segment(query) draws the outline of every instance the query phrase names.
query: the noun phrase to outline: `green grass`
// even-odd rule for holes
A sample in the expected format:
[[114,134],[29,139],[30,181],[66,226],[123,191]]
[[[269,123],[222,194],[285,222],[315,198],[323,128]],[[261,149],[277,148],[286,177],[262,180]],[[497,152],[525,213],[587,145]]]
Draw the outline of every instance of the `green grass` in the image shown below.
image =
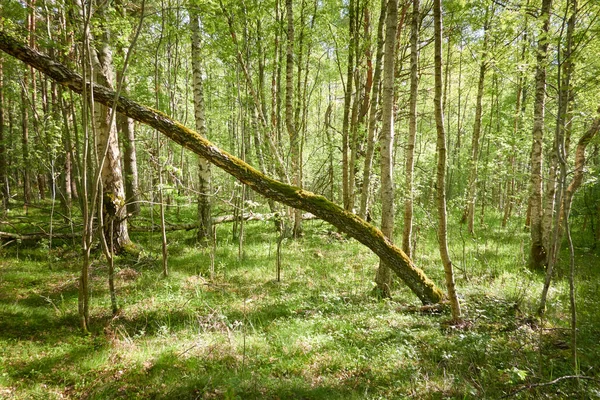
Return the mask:
[[[502,230],[497,216],[492,216],[474,239],[467,235],[452,215],[449,236],[462,305],[468,324],[460,329],[450,325],[448,312],[422,312],[417,299],[400,282],[394,287],[394,299],[382,301],[370,296],[378,259],[354,240],[338,240],[328,234],[330,226],[319,221],[307,221],[304,239],[284,241],[282,282],[275,282],[276,235],[270,222],[247,222],[243,259],[238,261],[238,242],[232,238],[232,224],[219,225],[214,280],[209,279],[210,251],[192,245],[193,232],[173,232],[168,235],[170,277],[161,277],[159,233],[134,233],[131,237],[145,249],[138,258],[120,257],[117,261],[117,289],[121,314],[111,317],[107,283],[107,267],[100,254],[95,254],[92,269],[91,335],[82,335],[78,329],[77,304],[77,278],[81,261],[76,248],[64,243],[13,244],[0,248],[0,399],[103,399],[112,398],[199,399],[395,399],[463,399],[500,398],[522,387],[573,374],[570,358],[567,273],[562,263],[551,293],[547,321],[542,325],[533,317],[544,277],[525,268],[528,235],[516,224]],[[580,373],[600,378],[600,315],[597,310],[600,281],[599,254],[589,249],[577,249]],[[599,381],[566,380],[554,385],[523,390],[511,398],[600,398]],[[442,287],[444,280],[433,229],[424,222],[418,232],[416,263]],[[192,210],[181,210],[181,221],[191,217]],[[171,222],[176,222],[175,210],[169,209]]]

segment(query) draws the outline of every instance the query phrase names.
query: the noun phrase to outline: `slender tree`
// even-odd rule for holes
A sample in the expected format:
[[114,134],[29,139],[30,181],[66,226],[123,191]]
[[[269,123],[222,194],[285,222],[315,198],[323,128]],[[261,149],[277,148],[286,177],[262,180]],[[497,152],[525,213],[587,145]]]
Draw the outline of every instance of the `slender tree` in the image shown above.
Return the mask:
[[[381,173],[381,205],[382,209],[381,232],[393,242],[394,220],[394,193],[393,170],[394,117],[393,113],[394,95],[395,58],[398,12],[398,0],[389,0],[387,6],[385,52],[383,71],[382,110],[382,130],[380,138]],[[378,289],[384,297],[390,297],[391,273],[388,267],[384,262],[380,262],[375,280]]]
[[405,253],[411,258],[412,252],[411,244],[412,238],[413,218],[414,176],[414,157],[417,127],[417,109],[418,87],[418,51],[419,29],[420,16],[419,7],[419,0],[413,0],[412,5],[411,34],[410,43],[411,53],[410,90],[409,129],[406,147],[405,180],[406,188],[406,195],[404,203],[404,222],[402,247]]
[[387,4],[387,0],[381,0],[381,5],[377,31],[377,39],[375,68],[373,78],[372,91],[370,104],[366,150],[363,172],[363,185],[361,190],[360,207],[359,215],[364,219],[367,215],[370,195],[372,166],[375,146],[375,134],[377,122],[377,113],[379,106],[380,88],[382,64],[384,49],[384,33]]
[[4,99],[4,79],[3,68],[4,62],[3,57],[0,57],[0,195],[2,199],[2,210],[4,215],[8,209],[9,197],[7,173],[6,153],[4,129],[5,124],[4,115],[5,104]]
[[458,321],[461,317],[461,311],[455,287],[453,268],[448,251],[447,236],[447,224],[445,172],[446,172],[446,141],[443,117],[442,100],[442,90],[443,86],[442,77],[442,13],[441,0],[434,0],[433,8],[434,14],[434,30],[435,52],[434,65],[435,89],[434,102],[437,137],[437,178],[436,182],[437,194],[438,224],[438,238],[440,253],[445,273],[445,277],[449,300],[450,300],[453,320]]
[[476,195],[476,190],[478,175],[479,153],[483,104],[483,98],[485,82],[485,77],[488,64],[487,57],[488,59],[489,24],[494,14],[493,9],[490,11],[491,5],[486,8],[484,27],[484,40],[481,54],[475,112],[475,121],[474,119],[470,162],[470,171],[468,180],[467,197],[467,202],[462,220],[467,222],[467,228],[470,234],[474,235],[474,222]]
[[[286,0],[287,28],[286,67],[286,86],[285,109],[285,123],[290,141],[292,181],[293,185],[300,188],[302,187],[302,163],[300,157],[300,138],[298,132],[298,127],[294,119],[293,103],[294,97],[293,71],[294,69],[294,28],[293,5],[292,0]],[[302,232],[302,213],[300,209],[295,209],[294,214],[293,233],[294,237],[299,237]]]
[[532,134],[533,138],[531,157],[530,196],[530,218],[531,240],[530,265],[535,269],[541,269],[547,262],[547,250],[544,246],[543,239],[542,212],[542,165],[543,159],[542,155],[543,143],[546,90],[546,70],[548,54],[550,15],[552,0],[543,0],[539,17],[541,22],[541,26],[538,38],[538,44],[536,66],[534,114]]
[[[190,18],[192,52],[191,56],[193,73],[194,113],[196,129],[204,138],[206,135],[206,128],[204,112],[204,98],[203,81],[201,67],[200,38],[199,17],[196,10],[190,6],[189,12]],[[211,174],[210,165],[205,158],[198,156],[198,219],[199,225],[197,233],[197,239],[199,243],[208,245],[212,236],[212,230],[211,201],[210,197],[211,187]]]
[[[562,238],[562,229],[565,223],[562,219],[568,214],[561,215],[560,205],[565,212],[566,203],[563,202],[564,193],[567,189],[567,172],[565,143],[566,133],[570,128],[571,118],[569,110],[569,105],[573,91],[572,86],[572,77],[574,66],[572,54],[574,40],[573,36],[577,12],[577,0],[571,0],[566,3],[567,11],[571,15],[567,20],[567,30],[564,42],[563,49],[559,49],[558,61],[560,66],[558,72],[558,108],[554,141],[554,157],[558,165],[558,169],[556,191],[553,195],[551,208],[544,211],[550,215],[550,225],[545,227],[549,231],[544,235],[547,237],[545,245],[548,250],[548,264],[539,310],[539,315],[544,313],[549,288],[559,252]],[[559,203],[559,209],[554,219],[554,202]]]
[[[511,139],[511,153],[509,157],[510,163],[510,179],[507,185],[504,213],[502,223],[502,227],[506,227],[510,216],[514,207],[516,194],[515,192],[516,186],[517,160],[517,149],[518,135],[524,110],[523,104],[525,76],[523,68],[519,68],[517,79],[517,84],[515,98],[515,104],[513,120],[513,136]],[[522,42],[519,59],[521,64],[524,64],[528,44],[527,41],[527,32],[525,31],[522,36]],[[527,17],[525,21],[525,26],[527,26]]]
[[356,0],[349,0],[348,6],[349,8],[349,34],[348,59],[344,99],[344,106],[342,132],[342,195],[344,208],[349,212],[351,208],[350,177],[350,168],[355,168],[350,163],[349,155],[350,137],[350,126],[351,122],[350,117],[353,88],[355,63],[354,59],[355,53],[354,51],[356,38],[355,28]]

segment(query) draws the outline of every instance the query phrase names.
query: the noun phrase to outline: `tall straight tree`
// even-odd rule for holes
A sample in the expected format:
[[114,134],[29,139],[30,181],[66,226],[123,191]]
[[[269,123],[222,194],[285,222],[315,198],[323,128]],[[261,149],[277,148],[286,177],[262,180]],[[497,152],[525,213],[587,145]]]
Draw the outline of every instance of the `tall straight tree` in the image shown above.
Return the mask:
[[356,0],[349,0],[349,38],[348,53],[347,76],[345,88],[344,107],[342,131],[342,195],[344,208],[349,212],[351,207],[350,178],[350,174],[349,169],[354,167],[349,164],[350,120],[351,102],[352,98],[354,75],[354,62],[356,34],[355,29]]
[[4,215],[8,207],[9,199],[6,156],[6,149],[4,139],[4,106],[4,83],[3,66],[4,62],[3,57],[0,57],[0,195],[2,198],[2,211]]
[[410,78],[410,92],[409,127],[406,149],[405,177],[406,189],[406,196],[404,204],[404,222],[402,248],[405,253],[412,258],[412,250],[411,245],[412,237],[413,215],[413,198],[414,194],[413,185],[414,161],[414,152],[416,139],[417,123],[418,72],[418,56],[419,22],[420,18],[419,7],[420,7],[419,0],[413,0],[412,4],[411,35],[410,42],[411,54],[410,61],[411,65]]
[[[191,37],[193,81],[194,107],[194,113],[196,129],[204,138],[206,135],[206,128],[204,112],[204,106],[203,81],[201,67],[200,38],[199,17],[196,10],[191,6],[189,10],[190,17]],[[210,193],[211,183],[211,174],[210,165],[204,157],[198,155],[198,180],[199,186],[198,193],[198,224],[197,239],[200,244],[208,244],[212,236],[212,223]]]
[[384,52],[384,33],[386,14],[387,0],[381,0],[381,6],[377,32],[377,45],[375,67],[373,78],[372,90],[369,113],[367,140],[367,145],[363,173],[363,185],[361,189],[361,193],[359,214],[362,219],[366,218],[369,201],[371,176],[372,167],[375,144],[375,134],[377,122],[377,112],[379,107],[380,87],[383,54]]
[[[394,219],[394,198],[393,165],[394,121],[393,109],[394,101],[394,86],[396,42],[398,11],[398,0],[389,0],[387,6],[385,47],[384,52],[382,103],[382,129],[380,139],[381,173],[381,206],[382,210],[381,225],[381,231],[389,240],[393,241]],[[380,262],[375,281],[379,290],[384,297],[390,297],[391,271],[384,262]]]
[[[300,188],[302,187],[302,163],[300,159],[300,138],[298,132],[298,127],[295,123],[293,110],[294,88],[293,80],[294,60],[294,29],[293,4],[292,0],[286,0],[287,26],[286,68],[286,87],[285,110],[285,123],[290,141],[292,181],[293,185]],[[298,209],[294,209],[294,220],[293,233],[294,237],[299,237],[302,232],[302,212]]]
[[434,0],[433,8],[434,14],[434,40],[435,44],[434,71],[435,82],[434,107],[437,135],[437,178],[436,182],[437,188],[438,232],[439,249],[445,273],[445,279],[449,298],[451,305],[452,317],[454,321],[458,321],[461,317],[461,312],[455,287],[453,269],[448,250],[447,235],[446,187],[445,183],[446,161],[447,157],[446,152],[446,137],[443,117],[442,98],[442,90],[443,86],[442,77],[442,13],[441,0]]
[[467,222],[467,228],[470,234],[474,235],[474,222],[476,195],[476,191],[478,175],[478,164],[481,128],[483,105],[482,106],[486,72],[488,65],[488,49],[489,25],[494,13],[489,6],[486,9],[484,24],[484,31],[483,46],[481,54],[475,112],[475,118],[473,126],[472,144],[471,149],[470,168],[467,192],[467,203],[464,211],[463,220]]
[[[545,210],[544,219],[550,218],[550,223],[548,227],[544,222],[545,236],[544,246],[547,250],[548,262],[539,310],[539,314],[544,313],[547,295],[558,256],[562,237],[562,227],[566,222],[561,214],[560,206],[564,207],[563,198],[567,189],[567,174],[565,141],[567,132],[570,131],[571,121],[571,115],[569,103],[571,103],[573,94],[572,81],[574,66],[572,55],[574,40],[573,36],[575,27],[578,5],[576,0],[571,0],[566,3],[566,15],[571,14],[567,21],[567,30],[561,50],[559,46],[558,61],[560,67],[558,71],[558,110],[556,118],[556,125],[553,152],[559,166],[557,184],[555,188],[557,192],[552,194],[551,205]],[[559,205],[558,213],[554,214],[555,202]],[[575,169],[577,175],[577,165]]]
[[[28,102],[25,88],[28,88],[29,76],[35,77],[32,68],[28,71],[26,70],[23,77],[23,83],[21,91],[22,141],[23,171],[23,200],[26,205],[31,202],[31,173],[32,169],[30,157],[29,128],[29,114],[27,106]],[[35,24],[35,2],[30,0],[27,4],[28,13],[27,16],[27,28],[29,39],[28,39],[30,47],[35,48],[34,42],[35,32],[34,34]],[[35,92],[35,85],[32,85],[32,92]]]
[[546,91],[546,72],[549,37],[550,13],[552,0],[543,0],[539,17],[541,21],[541,27],[538,38],[538,46],[536,64],[534,113],[532,133],[533,139],[531,155],[530,200],[530,221],[531,239],[530,266],[535,269],[541,269],[547,262],[546,250],[543,243],[542,208],[542,172],[543,156],[542,158]]
[[[502,223],[502,227],[506,227],[513,208],[515,204],[515,195],[517,156],[517,140],[521,122],[523,115],[523,99],[525,79],[525,73],[521,67],[518,72],[513,121],[513,138],[511,138],[510,173],[510,181],[508,182],[507,195]],[[522,35],[519,62],[524,65],[528,43],[527,42],[527,31],[525,29]],[[527,17],[524,24],[527,28]]]

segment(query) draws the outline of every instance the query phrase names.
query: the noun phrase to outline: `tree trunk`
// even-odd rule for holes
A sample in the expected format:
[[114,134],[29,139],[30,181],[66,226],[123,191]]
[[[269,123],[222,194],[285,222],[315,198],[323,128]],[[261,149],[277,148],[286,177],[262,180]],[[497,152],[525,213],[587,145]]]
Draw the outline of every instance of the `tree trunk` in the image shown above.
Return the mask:
[[[286,68],[286,84],[285,113],[286,127],[290,140],[291,165],[292,177],[292,185],[302,189],[302,163],[300,157],[300,141],[297,124],[295,124],[293,108],[294,94],[293,74],[294,64],[294,31],[293,8],[292,0],[286,0],[287,26]],[[294,212],[293,233],[294,237],[299,237],[302,233],[302,211],[297,208]]]
[[0,195],[2,199],[2,211],[4,216],[9,204],[8,180],[7,171],[6,152],[4,132],[4,83],[3,66],[4,62],[3,57],[0,57]]
[[[123,147],[123,166],[125,190],[127,212],[136,215],[140,213],[139,191],[138,184],[138,173],[136,143],[135,124],[132,119],[119,114],[117,120],[118,131],[122,139]],[[124,77],[122,90],[126,95],[128,92],[128,79]]]
[[[383,69],[382,108],[382,131],[380,137],[381,175],[381,206],[382,210],[381,223],[381,232],[393,243],[394,229],[394,198],[393,165],[394,121],[394,94],[395,48],[398,14],[398,0],[389,0],[387,7],[386,25],[385,54]],[[390,297],[391,273],[386,263],[381,260],[375,280],[377,286],[383,297]]]
[[[573,35],[577,12],[577,0],[571,0],[566,4],[567,12],[570,7],[571,14],[568,20],[563,56],[563,61],[559,51],[558,62],[560,66],[558,77],[558,108],[554,144],[555,157],[558,163],[559,169],[556,199],[552,198],[554,207],[554,199],[559,205],[559,209],[555,219],[550,221],[547,243],[548,255],[548,265],[538,313],[543,314],[545,310],[547,295],[560,249],[563,234],[562,230],[564,226],[568,226],[568,221],[573,193],[581,183],[585,158],[585,148],[587,144],[595,134],[598,128],[594,121],[590,129],[583,136],[577,148],[575,171],[572,184],[567,189],[567,156],[565,148],[565,139],[566,133],[570,128],[570,103],[572,90],[571,81],[574,65],[572,57],[573,43]],[[571,294],[573,295],[573,283],[571,279]],[[570,232],[566,232],[570,243]],[[572,251],[572,242],[570,246]]]
[[[305,210],[328,222],[356,239],[368,247],[383,260],[407,285],[423,303],[439,303],[442,299],[442,293],[435,285],[406,255],[402,250],[392,244],[379,230],[353,214],[345,211],[324,197],[275,180],[266,176],[234,156],[220,149],[197,133],[187,128],[163,114],[141,105],[123,96],[117,96],[116,106],[118,111],[140,122],[155,128],[179,144],[204,157],[213,164],[227,172],[259,193],[289,206]],[[116,94],[111,89],[98,85],[85,84],[81,77],[56,61],[20,43],[0,30],[0,49],[49,75],[52,79],[78,93],[93,89],[96,101],[105,104],[113,104]]]
[[[237,36],[233,27],[233,21],[231,16],[227,11],[221,1],[220,5],[222,10],[226,16],[229,28],[230,34],[236,48],[236,57],[241,67],[249,90],[254,103],[254,110],[260,123],[261,129],[263,136],[267,142],[274,163],[274,167],[281,180],[290,183],[289,179],[280,150],[276,143],[276,138],[278,143],[281,141],[276,137],[279,132],[279,128],[276,133],[271,130],[265,115],[263,114],[259,95],[254,88],[252,80],[249,73],[247,65],[240,51]],[[278,110],[277,114],[280,115],[278,102]]]
[[380,86],[382,66],[382,62],[384,50],[384,32],[387,4],[387,0],[381,0],[381,7],[377,32],[377,41],[376,60],[372,88],[371,102],[369,114],[367,141],[367,146],[364,164],[363,175],[363,183],[361,191],[360,209],[359,214],[361,218],[365,219],[368,213],[369,198],[370,192],[370,186],[372,166],[375,144],[375,135],[377,120],[377,111],[379,104]]
[[531,154],[530,201],[530,223],[531,237],[530,266],[535,269],[540,269],[547,264],[547,258],[546,249],[543,244],[542,219],[542,159],[545,106],[546,76],[547,55],[548,51],[550,15],[552,0],[543,0],[540,15],[542,23],[538,41],[536,74],[535,83],[536,87],[535,94],[533,127],[532,131],[533,141]]
[[413,202],[414,192],[413,185],[414,163],[414,155],[417,127],[417,110],[418,88],[418,51],[419,29],[420,12],[419,11],[419,0],[413,0],[413,13],[411,23],[411,37],[410,41],[411,53],[410,92],[409,129],[406,148],[405,178],[406,188],[406,196],[404,204],[404,222],[402,247],[404,252],[410,257],[412,257],[412,250],[411,246],[412,238],[413,214]]
[[[110,243],[112,252],[118,254],[127,246],[131,244],[127,229],[126,212],[126,201],[121,168],[121,157],[116,126],[116,113],[111,111],[110,106],[99,102],[94,106],[94,117],[96,125],[97,145],[96,149],[98,154],[101,171],[103,215],[104,224],[103,229],[106,240]],[[94,67],[94,81],[101,85],[113,89],[114,75],[112,56],[112,51],[108,43],[108,32],[105,31],[96,49],[92,50],[91,56]]]
[[[204,102],[203,83],[201,67],[200,40],[199,16],[193,8],[190,8],[190,22],[192,37],[192,61],[193,77],[194,109],[195,123],[197,132],[206,138],[206,129],[204,111]],[[211,176],[210,165],[206,159],[202,157],[198,157],[198,217],[199,225],[197,233],[197,241],[203,245],[208,245],[212,237],[211,216]]]
[[[22,172],[23,174],[23,200],[25,208],[31,201],[31,179],[30,175],[31,169],[31,165],[29,151],[29,115],[27,105],[28,103],[24,87],[21,90],[21,106],[22,128],[22,146],[23,168]],[[29,83],[26,75],[23,80],[23,86],[26,87]]]
[[348,56],[347,73],[345,89],[342,134],[342,190],[343,206],[346,211],[350,211],[350,200],[349,169],[354,167],[349,164],[350,119],[351,103],[352,98],[354,74],[354,44],[356,39],[354,30],[355,8],[356,0],[349,0],[349,35]]
[[58,158],[59,174],[59,196],[62,208],[66,215],[70,215],[72,204],[72,193],[71,189],[72,185],[71,181],[73,164],[71,148],[71,132],[69,116],[65,99],[63,97],[64,92],[63,88],[59,86],[57,89],[58,90],[56,102],[56,107],[60,107],[60,111],[62,119],[62,128],[61,143],[62,149]]
[[457,322],[461,317],[461,312],[455,287],[453,268],[448,252],[447,237],[447,221],[445,183],[446,161],[446,143],[442,104],[442,90],[443,86],[442,77],[442,13],[441,0],[434,0],[434,20],[435,54],[434,64],[435,76],[435,96],[434,100],[437,135],[437,182],[436,180],[437,192],[438,226],[438,238],[440,253],[445,273],[445,277],[452,313],[452,319]]
[[484,42],[481,57],[480,67],[479,71],[478,88],[476,99],[475,120],[474,120],[469,174],[467,194],[467,203],[463,217],[463,221],[467,221],[467,227],[468,231],[472,236],[474,233],[474,222],[478,168],[479,148],[479,144],[481,131],[482,109],[482,104],[487,66],[487,58],[488,34],[490,17],[489,15],[490,11],[489,6],[486,10],[484,26]]
[[[515,196],[516,168],[517,140],[522,116],[523,112],[522,107],[522,103],[524,80],[525,79],[523,71],[519,71],[517,82],[515,108],[513,120],[513,136],[511,140],[510,169],[510,180],[508,184],[507,193],[504,206],[505,206],[502,223],[502,227],[506,227],[515,203]],[[527,37],[526,32],[523,37],[523,42],[520,59],[523,64],[525,58],[527,43],[526,39]]]

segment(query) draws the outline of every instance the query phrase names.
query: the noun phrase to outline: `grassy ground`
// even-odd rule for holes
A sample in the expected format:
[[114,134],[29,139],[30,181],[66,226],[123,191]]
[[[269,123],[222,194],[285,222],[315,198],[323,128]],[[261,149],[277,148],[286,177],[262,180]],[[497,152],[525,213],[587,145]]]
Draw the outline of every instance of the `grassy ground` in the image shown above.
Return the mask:
[[[209,279],[210,252],[189,244],[194,232],[169,233],[170,277],[161,277],[159,234],[136,233],[131,236],[146,249],[139,258],[119,258],[117,286],[121,313],[113,318],[106,283],[107,268],[99,253],[95,255],[92,270],[91,336],[79,333],[77,315],[77,277],[81,262],[76,246],[62,242],[30,244],[14,243],[0,248],[0,399],[106,399],[111,398],[218,399],[382,399],[405,398],[429,399],[534,398],[600,398],[600,384],[593,380],[564,379],[552,385],[534,386],[575,372],[571,368],[566,273],[560,268],[550,296],[547,321],[533,319],[544,277],[525,268],[527,236],[517,224],[502,230],[498,220],[491,218],[475,239],[466,235],[457,224],[450,227],[451,254],[457,269],[457,281],[468,326],[458,329],[448,324],[449,314],[421,310],[415,297],[399,283],[390,302],[371,297],[377,260],[364,246],[329,233],[330,226],[319,221],[305,222],[306,235],[301,240],[284,242],[282,282],[275,282],[276,235],[271,222],[247,223],[242,261],[238,260],[238,243],[232,239],[231,224],[219,226],[214,279]],[[577,247],[580,374],[600,379],[600,316],[597,311],[600,276],[599,252]],[[444,280],[432,227],[421,225],[418,233],[416,263],[441,286]]]

